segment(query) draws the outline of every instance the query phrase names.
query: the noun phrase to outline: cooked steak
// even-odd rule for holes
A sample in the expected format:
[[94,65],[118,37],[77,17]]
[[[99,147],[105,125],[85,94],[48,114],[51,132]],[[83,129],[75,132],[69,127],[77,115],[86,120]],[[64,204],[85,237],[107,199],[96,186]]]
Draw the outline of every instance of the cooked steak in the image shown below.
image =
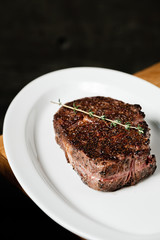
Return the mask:
[[148,125],[144,120],[145,115],[141,110],[140,105],[135,104],[133,105],[107,97],[97,97],[88,97],[76,100],[65,104],[69,106],[75,106],[85,111],[90,111],[99,116],[105,115],[108,118],[112,120],[119,119],[124,124],[129,123],[133,126],[139,126],[144,129],[144,133],[140,134],[136,129],[131,128],[128,130],[119,125],[114,126],[109,122],[66,108],[62,106],[54,116],[54,127],[56,135],[56,140],[63,150],[68,161],[73,167],[73,168],[80,176],[83,182],[87,184],[91,188],[102,191],[113,191],[121,188],[125,186],[133,185],[137,183],[141,180],[153,174],[156,168],[156,163],[155,156],[150,154],[149,138],[150,136]]

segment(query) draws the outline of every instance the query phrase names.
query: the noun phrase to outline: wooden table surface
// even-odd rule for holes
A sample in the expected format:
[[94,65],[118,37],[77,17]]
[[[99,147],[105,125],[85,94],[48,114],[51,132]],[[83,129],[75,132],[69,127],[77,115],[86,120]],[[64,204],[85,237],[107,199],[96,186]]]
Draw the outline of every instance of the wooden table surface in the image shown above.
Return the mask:
[[[3,144],[3,136],[0,136],[0,174],[1,174],[6,177],[6,179],[13,183],[15,185],[19,188],[24,192],[20,185],[17,181],[11,169],[7,160],[7,156],[6,156]],[[143,79],[157,86],[158,87],[160,87],[160,63],[157,63],[152,66],[139,72],[138,72],[135,74],[134,75]]]

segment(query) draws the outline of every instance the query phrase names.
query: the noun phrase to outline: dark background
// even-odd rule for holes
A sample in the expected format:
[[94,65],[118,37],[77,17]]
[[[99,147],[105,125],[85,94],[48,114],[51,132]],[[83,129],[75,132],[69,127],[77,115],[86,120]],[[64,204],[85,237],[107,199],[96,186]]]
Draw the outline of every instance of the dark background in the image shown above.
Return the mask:
[[[1,0],[0,3],[0,130],[2,135],[2,128],[5,113],[11,101],[18,92],[28,83],[37,77],[41,75],[54,70],[76,66],[93,66],[109,68],[127,72],[132,74],[157,62],[160,60],[160,1],[141,0],[137,1],[119,0],[77,0],[73,1],[65,0],[13,0]],[[24,237],[33,238],[40,236],[46,239],[79,239],[61,227],[47,216],[27,197],[9,183],[0,175],[0,212],[1,239],[20,239]]]

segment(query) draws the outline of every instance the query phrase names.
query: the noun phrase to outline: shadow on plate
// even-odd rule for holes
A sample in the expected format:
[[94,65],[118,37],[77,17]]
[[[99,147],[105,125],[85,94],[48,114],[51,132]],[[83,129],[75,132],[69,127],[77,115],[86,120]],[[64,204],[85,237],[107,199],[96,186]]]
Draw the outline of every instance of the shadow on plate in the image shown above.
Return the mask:
[[158,174],[160,174],[160,122],[151,120],[149,121],[148,122],[149,126],[151,129],[151,154],[154,154],[156,156],[157,168],[154,174],[154,176]]

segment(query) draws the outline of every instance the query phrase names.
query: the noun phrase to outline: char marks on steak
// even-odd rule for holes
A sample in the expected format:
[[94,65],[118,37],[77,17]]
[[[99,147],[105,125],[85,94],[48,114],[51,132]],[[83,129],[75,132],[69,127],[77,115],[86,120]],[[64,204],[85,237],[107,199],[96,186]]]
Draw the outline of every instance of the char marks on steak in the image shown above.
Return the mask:
[[144,120],[145,115],[141,110],[140,105],[135,104],[133,105],[107,97],[97,97],[88,97],[76,100],[65,104],[73,107],[73,103],[81,109],[88,112],[90,109],[95,114],[100,116],[104,115],[108,118],[114,120],[119,119],[124,125],[128,122],[133,126],[141,126],[144,130],[144,134],[140,134],[136,129],[131,129],[127,130],[122,126],[118,125],[114,127],[109,122],[92,117],[80,112],[74,112],[73,110],[62,107],[59,110],[54,116],[54,127],[56,135],[56,140],[63,150],[68,161],[72,165],[74,170],[79,174],[83,182],[87,184],[91,188],[102,191],[113,191],[121,188],[125,186],[133,185],[137,183],[141,180],[153,174],[156,168],[156,163],[155,156],[150,154],[149,138],[150,136],[148,125]]

